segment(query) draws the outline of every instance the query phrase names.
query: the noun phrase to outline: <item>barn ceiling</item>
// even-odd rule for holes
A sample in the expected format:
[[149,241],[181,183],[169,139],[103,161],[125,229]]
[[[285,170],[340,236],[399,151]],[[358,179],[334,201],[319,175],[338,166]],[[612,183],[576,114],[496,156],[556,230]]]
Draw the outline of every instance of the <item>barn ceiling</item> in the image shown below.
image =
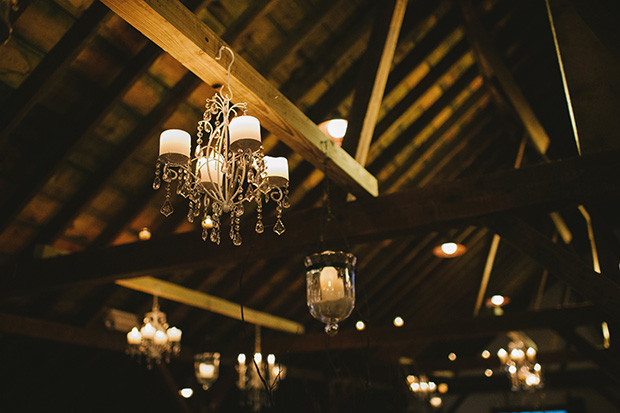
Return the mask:
[[[480,351],[507,345],[507,331],[527,332],[538,345],[541,362],[548,370],[548,389],[587,388],[620,411],[617,394],[620,364],[612,333],[620,318],[620,223],[616,211],[620,196],[616,105],[620,54],[613,1],[550,1],[554,25],[543,1],[467,0],[421,0],[376,2],[367,0],[140,1],[20,0],[7,17],[14,31],[0,50],[0,344],[6,372],[0,400],[29,412],[51,404],[72,410],[95,406],[100,410],[147,408],[189,411],[239,411],[234,366],[237,352],[252,352],[254,325],[198,306],[188,296],[200,292],[258,311],[264,351],[275,352],[291,372],[275,395],[276,406],[288,411],[406,411],[413,403],[404,383],[405,374],[425,372],[451,383],[444,410],[456,412],[473,392],[510,392],[496,364],[480,358]],[[194,132],[206,100],[226,81],[224,67],[213,58],[224,42],[238,55],[232,85],[262,123],[265,153],[289,158],[291,207],[284,212],[285,234],[273,235],[274,207],[265,209],[265,234],[253,234],[254,210],[243,216],[243,245],[236,248],[225,235],[220,246],[201,240],[199,223],[188,223],[186,201],[173,198],[175,212],[168,218],[159,213],[165,194],[152,188],[161,130],[176,128]],[[337,336],[327,339],[321,323],[311,317],[306,306],[304,256],[325,249],[348,249],[357,256],[356,308]],[[152,291],[135,287],[140,278],[158,292],[169,321],[183,330],[181,358],[149,371],[125,354],[125,332],[114,328],[110,314],[117,310],[140,318],[151,308]],[[223,371],[214,388],[187,401],[178,397],[176,389],[192,383],[192,353],[220,351]],[[314,125],[332,118],[348,118],[349,130],[340,149]],[[465,244],[468,252],[457,258],[438,258],[431,251],[446,240]],[[502,317],[495,317],[485,300],[495,293],[511,297]],[[265,323],[268,316],[303,327],[304,335],[286,333]],[[386,81],[383,95],[371,91],[382,64]],[[179,300],[157,282],[162,282],[190,291]],[[611,325],[612,348],[605,348],[600,323]],[[390,34],[395,46],[392,59],[381,56]],[[137,233],[148,227],[153,238],[140,242]],[[572,91],[570,113],[562,77]],[[397,315],[406,321],[401,329],[391,325]],[[487,367],[498,372],[491,380],[482,375]],[[355,331],[357,320],[365,321],[366,331]],[[450,351],[460,356],[454,363],[446,360]],[[354,160],[360,150],[367,153],[360,163]],[[366,119],[374,104],[376,121]]]

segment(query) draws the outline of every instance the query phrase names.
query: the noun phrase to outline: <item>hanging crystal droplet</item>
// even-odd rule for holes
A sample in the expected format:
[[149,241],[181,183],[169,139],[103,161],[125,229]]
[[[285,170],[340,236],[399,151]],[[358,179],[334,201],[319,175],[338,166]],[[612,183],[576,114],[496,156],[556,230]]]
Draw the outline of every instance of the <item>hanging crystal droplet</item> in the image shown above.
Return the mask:
[[202,237],[203,241],[206,241],[208,237],[208,232],[207,228],[204,228],[203,226],[202,233]]
[[240,234],[241,233],[236,232],[233,237],[232,240],[233,244],[236,246],[240,246],[242,243],[242,238]]
[[243,204],[240,204],[236,209],[236,216],[242,216],[244,213],[244,208]]
[[289,195],[284,195],[284,196],[281,202],[281,206],[284,208],[289,208],[290,206],[290,202],[288,196]]
[[187,215],[187,219],[189,223],[193,223],[194,221],[195,214],[194,213],[194,204],[190,200],[188,213]]
[[160,211],[163,215],[167,217],[171,215],[174,211],[173,205],[172,204],[168,198],[166,198],[160,210]]
[[264,225],[262,221],[260,220],[258,220],[255,227],[256,232],[259,233],[259,234],[264,232]]
[[279,218],[278,218],[275,225],[274,224],[273,232],[277,234],[278,235],[280,235],[285,232],[286,229],[281,219]]
[[161,184],[161,180],[159,176],[158,175],[154,178],[153,185],[153,189],[155,190],[159,189]]

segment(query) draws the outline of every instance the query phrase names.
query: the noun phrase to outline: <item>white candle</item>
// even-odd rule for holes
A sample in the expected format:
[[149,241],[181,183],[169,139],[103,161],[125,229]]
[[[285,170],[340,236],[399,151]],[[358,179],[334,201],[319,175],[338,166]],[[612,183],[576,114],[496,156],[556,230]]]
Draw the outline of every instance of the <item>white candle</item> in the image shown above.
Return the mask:
[[171,342],[177,342],[181,340],[182,331],[176,327],[172,327],[167,330],[167,334],[168,338]]
[[155,345],[156,344],[162,345],[167,343],[168,341],[168,337],[165,332],[161,330],[157,330],[155,333],[154,338]]
[[175,162],[186,162],[190,158],[191,138],[189,133],[179,129],[169,129],[161,133],[160,138],[160,149],[159,156],[165,160]]
[[156,331],[154,327],[149,323],[148,323],[141,328],[141,332],[142,336],[146,339],[153,339],[154,336]]
[[289,178],[288,162],[286,158],[282,157],[275,157],[265,156],[264,159],[267,176],[270,183],[277,186],[281,186],[288,182]]
[[202,157],[197,160],[197,170],[201,183],[208,187],[214,184],[218,185],[222,185],[223,180],[222,167],[225,158],[218,154],[211,154],[208,158]]
[[245,115],[247,116],[237,116],[230,121],[229,128],[230,135],[229,136],[231,148],[235,151],[238,149],[245,149],[249,148],[253,151],[259,150],[261,143],[260,128],[260,124],[257,118]]
[[135,326],[131,331],[127,333],[127,340],[130,345],[139,345],[141,342],[142,336],[141,334]]
[[321,270],[320,277],[320,284],[322,295],[322,301],[331,301],[340,299],[344,297],[344,280],[338,277],[338,272],[335,267],[330,266],[326,266]]
[[201,363],[199,366],[199,373],[200,377],[205,378],[214,378],[215,366],[212,364]]

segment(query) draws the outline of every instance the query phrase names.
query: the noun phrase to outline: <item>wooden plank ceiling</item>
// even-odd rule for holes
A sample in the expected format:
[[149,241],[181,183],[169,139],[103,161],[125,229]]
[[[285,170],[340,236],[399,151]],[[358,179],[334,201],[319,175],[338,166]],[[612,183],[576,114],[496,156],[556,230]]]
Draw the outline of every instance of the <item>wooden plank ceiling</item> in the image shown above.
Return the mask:
[[[233,364],[238,351],[251,352],[253,327],[238,322],[234,302],[251,308],[258,324],[285,327],[299,336],[263,327],[264,352],[270,344],[291,374],[275,394],[281,411],[407,411],[413,403],[404,385],[405,374],[442,372],[453,390],[443,397],[454,412],[473,391],[508,392],[507,382],[482,381],[484,369],[499,367],[479,358],[480,351],[507,345],[506,331],[532,331],[549,374],[548,392],[561,392],[570,381],[564,367],[587,363],[582,377],[610,377],[615,380],[572,381],[620,411],[617,397],[620,360],[614,346],[604,350],[600,324],[620,325],[618,183],[620,146],[613,128],[597,152],[595,137],[588,136],[586,155],[578,156],[547,9],[540,0],[420,0],[377,2],[369,0],[216,0],[156,1],[21,0],[9,16],[14,33],[0,49],[0,352],[12,379],[0,392],[1,402],[28,412],[50,405],[83,410],[98,403],[105,411],[149,408],[190,411],[240,411]],[[287,231],[279,238],[269,231],[255,237],[251,212],[244,219],[244,245],[235,248],[225,236],[220,246],[201,240],[197,225],[186,222],[187,206],[177,199],[174,214],[166,219],[159,212],[164,193],[151,189],[160,131],[171,127],[194,131],[205,101],[225,79],[225,69],[213,58],[223,41],[236,52],[232,89],[263,123],[265,153],[289,158],[291,208],[283,215]],[[357,307],[337,337],[327,340],[306,308],[303,257],[324,248],[350,249],[357,257]],[[182,329],[184,350],[180,359],[149,372],[123,353],[123,332],[111,330],[107,314],[116,309],[141,317],[151,306],[150,292],[159,284],[173,291],[159,303],[171,322]],[[185,402],[176,395],[177,387],[192,383],[192,354],[204,351],[222,352],[222,375],[212,390]],[[486,306],[472,318],[493,235],[502,236],[483,298],[498,293],[512,298],[500,322]],[[324,137],[316,125],[339,116],[351,122],[342,149]],[[445,240],[465,244],[467,253],[446,260],[432,255],[433,248]],[[584,8],[567,0],[553,5],[555,15],[578,20]],[[583,19],[587,25],[610,4],[599,0]],[[604,38],[599,53],[619,59],[614,42]],[[571,59],[566,71],[576,83],[585,71]],[[566,243],[557,236],[559,217],[572,236]],[[582,108],[588,95],[577,89],[571,98]],[[138,241],[138,232],[146,226],[152,233],[151,241]],[[459,364],[445,364],[447,353],[459,354]],[[396,315],[406,320],[400,331],[390,324]],[[600,272],[593,267],[592,238],[595,243]],[[274,225],[274,209],[267,209],[266,227]],[[479,376],[475,389],[459,379]],[[577,118],[589,131],[588,124],[591,111]],[[362,334],[353,327],[359,319],[368,326]],[[330,197],[330,219],[326,220],[325,193]],[[62,395],[73,385],[79,394],[69,398]],[[226,307],[217,313],[204,310],[219,303]],[[590,40],[615,29],[607,25]],[[143,275],[149,286],[134,287]],[[345,203],[349,191],[359,199]]]

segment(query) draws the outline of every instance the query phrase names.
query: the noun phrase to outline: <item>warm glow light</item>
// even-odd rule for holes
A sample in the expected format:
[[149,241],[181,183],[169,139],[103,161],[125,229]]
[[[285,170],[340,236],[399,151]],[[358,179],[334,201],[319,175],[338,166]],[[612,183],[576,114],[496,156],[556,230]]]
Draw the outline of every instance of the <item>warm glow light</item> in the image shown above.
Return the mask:
[[412,383],[416,381],[416,377],[413,375],[408,375],[406,380],[407,380],[408,383]]
[[497,355],[500,359],[504,360],[507,356],[507,351],[505,349],[501,348],[500,348],[497,353]]
[[332,266],[326,266],[321,270],[319,279],[321,290],[321,295],[322,301],[334,301],[344,297],[344,280],[338,276],[338,270]]
[[190,134],[185,131],[178,129],[170,129],[162,132],[160,136],[160,156],[169,156],[173,161],[177,161],[187,160],[190,156],[191,138]]
[[517,372],[517,368],[513,365],[509,366],[508,370],[510,374],[515,374]]
[[536,363],[533,368],[534,368],[535,371],[541,371],[541,365],[538,363]]
[[526,377],[526,384],[530,386],[535,386],[539,384],[540,384],[540,379],[538,376],[531,374]]
[[254,356],[254,360],[257,364],[262,362],[262,354],[260,353],[255,353]]
[[275,359],[276,359],[274,354],[269,354],[267,358],[268,365],[269,364],[275,364]]
[[448,356],[448,359],[451,361],[455,361],[457,357],[458,356],[454,353],[450,353]]
[[210,215],[208,215],[202,220],[201,224],[203,228],[208,229],[214,228],[213,227],[213,223]]
[[490,352],[488,350],[484,350],[481,354],[482,358],[487,359],[490,357]]
[[346,133],[348,124],[347,120],[341,119],[331,119],[327,124],[327,130],[329,135],[334,138],[339,139],[344,137]]
[[504,297],[501,295],[493,295],[491,298],[491,303],[496,306],[502,306],[504,303]]
[[355,326],[358,331],[361,331],[365,329],[365,324],[364,322],[360,320],[361,321],[357,321]]
[[440,407],[442,404],[442,399],[436,395],[429,400],[429,403],[434,407]]
[[168,337],[164,331],[158,330],[155,333],[154,337],[154,341],[156,344],[163,345],[167,343],[168,341]]
[[415,392],[416,391],[420,390],[420,384],[416,382],[412,382],[410,386],[411,390]]
[[435,383],[431,381],[430,383],[429,381],[429,390],[434,391],[436,388],[437,387]]
[[448,389],[448,385],[446,383],[442,383],[438,385],[438,392],[442,394],[443,394],[447,393]]
[[151,233],[147,227],[145,227],[141,229],[138,234],[139,239],[143,241],[149,240],[151,237]]
[[449,243],[444,243],[441,245],[441,249],[445,254],[449,255],[453,255],[457,250],[457,244],[453,242],[447,242]]
[[131,331],[127,333],[127,340],[129,344],[135,345],[139,345],[141,342],[142,336],[141,334],[135,326]]
[[393,323],[396,327],[402,327],[404,324],[404,320],[399,316],[398,316],[394,318]]
[[493,370],[491,369],[486,369],[484,374],[485,374],[486,377],[491,377],[493,374]]
[[536,349],[532,348],[534,347],[529,347],[526,352],[527,357],[531,359],[533,359],[536,355]]
[[179,391],[179,393],[180,395],[185,398],[189,398],[192,397],[193,393],[193,390],[190,388],[184,388]]
[[156,331],[156,329],[149,323],[147,323],[141,328],[141,332],[142,336],[146,339],[153,339],[155,335]]
[[176,342],[181,340],[181,336],[182,334],[181,330],[175,327],[172,327],[168,328],[167,333],[168,339],[172,342]]
[[510,353],[512,359],[513,358],[515,360],[521,360],[524,358],[525,354],[522,349],[515,348],[513,349],[512,349]]
[[213,378],[214,376],[215,371],[215,367],[213,364],[201,363],[200,362],[199,369],[199,373],[200,377],[205,378]]
[[241,352],[238,356],[238,362],[241,364],[245,364],[246,362],[246,355],[242,353]]

